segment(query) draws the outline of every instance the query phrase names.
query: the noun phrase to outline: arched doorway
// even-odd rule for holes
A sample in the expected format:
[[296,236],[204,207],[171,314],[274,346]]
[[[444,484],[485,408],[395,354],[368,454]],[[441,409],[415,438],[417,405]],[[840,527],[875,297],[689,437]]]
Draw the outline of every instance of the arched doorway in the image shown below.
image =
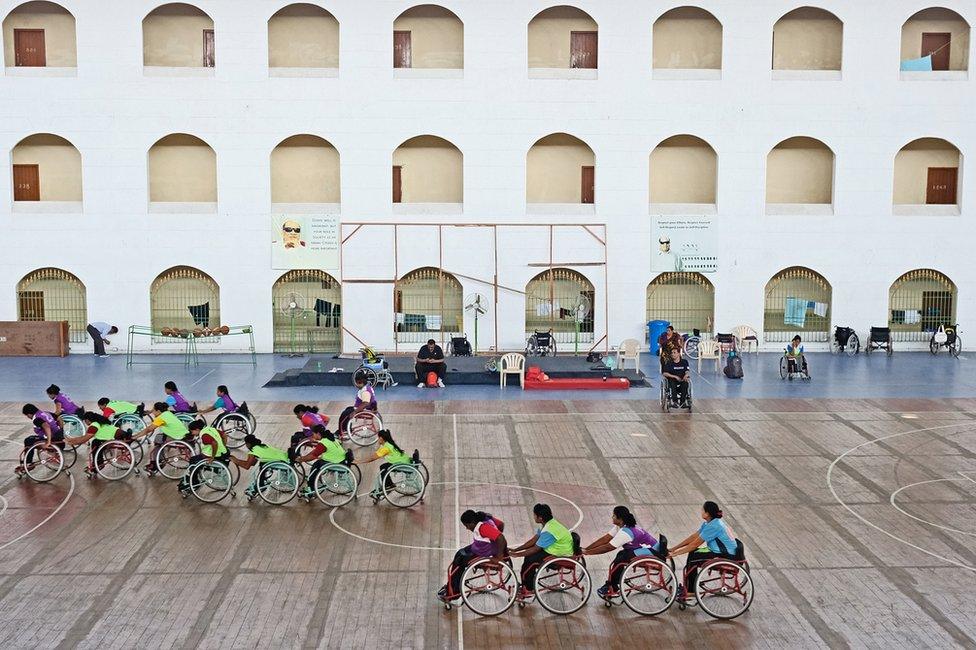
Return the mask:
[[798,334],[807,342],[826,342],[829,336],[831,317],[831,304],[832,288],[825,278],[811,269],[803,267],[790,267],[779,272],[766,284],[764,306],[764,340],[768,342],[786,342]]
[[292,270],[282,275],[273,285],[272,296],[274,343],[274,353],[318,352],[327,353],[339,352],[341,347],[341,284],[326,272],[318,270]]
[[394,288],[394,309],[395,313],[394,330],[397,343],[423,343],[432,338],[443,344],[452,335],[459,334],[463,327],[463,287],[456,277],[433,267],[423,267],[407,273],[396,282]]
[[891,329],[893,340],[898,341],[924,342],[929,340],[931,333],[938,329],[940,325],[955,325],[957,296],[957,286],[945,275],[933,269],[915,269],[900,276],[891,286],[889,292],[889,304],[888,325]]
[[714,333],[714,286],[703,274],[687,272],[661,273],[648,284],[646,295],[646,320],[668,320],[679,333],[690,333],[695,330],[705,333]]
[[220,326],[219,286],[209,275],[195,268],[187,266],[177,266],[164,271],[153,281],[150,291],[151,313],[151,326],[154,332],[159,332],[163,327],[191,330],[198,328]]
[[48,267],[35,270],[23,277],[17,285],[17,316],[19,321],[69,321],[69,340],[73,343],[84,343],[87,335],[86,287],[75,275],[61,269]]
[[573,270],[565,268],[554,268],[545,271],[531,279],[526,286],[525,327],[527,337],[536,331],[547,331],[552,330],[558,343],[575,343],[578,330],[580,343],[592,344],[594,340],[594,318],[595,290],[593,284],[583,275]]

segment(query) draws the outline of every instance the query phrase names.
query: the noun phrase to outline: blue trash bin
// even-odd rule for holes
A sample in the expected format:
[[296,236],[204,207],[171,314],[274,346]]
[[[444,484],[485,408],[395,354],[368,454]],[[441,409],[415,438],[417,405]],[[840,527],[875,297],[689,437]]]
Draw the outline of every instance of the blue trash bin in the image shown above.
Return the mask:
[[670,323],[664,320],[652,320],[647,323],[649,342],[649,348],[651,352],[655,356],[659,354],[659,349],[658,340],[661,334],[665,332]]

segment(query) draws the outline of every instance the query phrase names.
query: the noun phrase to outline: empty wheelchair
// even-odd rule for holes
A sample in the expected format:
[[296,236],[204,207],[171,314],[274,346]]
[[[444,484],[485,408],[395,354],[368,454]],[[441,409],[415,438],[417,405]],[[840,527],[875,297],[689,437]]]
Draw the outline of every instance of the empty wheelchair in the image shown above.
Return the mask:
[[879,350],[884,350],[888,356],[893,356],[893,342],[890,327],[871,327],[870,333],[870,337],[865,348],[866,354],[870,354],[874,351]]
[[949,326],[942,326],[936,331],[935,331],[930,339],[929,347],[930,351],[933,355],[937,355],[942,348],[946,348],[950,355],[957,358],[962,351],[961,340],[958,334],[958,325],[951,325]]
[[392,376],[388,368],[388,362],[380,355],[378,355],[369,347],[360,349],[361,358],[361,363],[352,374],[352,383],[356,386],[357,379],[361,377],[365,383],[371,386],[386,389],[397,385]]
[[574,555],[571,557],[547,557],[541,563],[536,574],[534,590],[531,595],[525,596],[519,591],[516,600],[519,607],[524,608],[534,597],[544,609],[554,614],[561,615],[571,614],[582,608],[589,599],[592,589],[592,581],[585,564],[585,560],[580,549],[579,535],[573,531]]
[[686,409],[689,413],[692,412],[692,384],[690,379],[686,382],[687,386],[685,399],[682,403],[678,401],[671,388],[670,383],[667,378],[661,377],[660,401],[662,412],[669,412],[673,409]]
[[699,347],[702,340],[700,330],[694,329],[692,334],[683,334],[683,352],[686,357],[692,360],[697,360],[699,356]]
[[213,422],[214,427],[223,431],[227,434],[227,448],[234,449],[244,446],[244,436],[255,433],[256,428],[256,421],[247,406],[246,402],[242,402],[235,411],[221,413]]
[[472,356],[472,347],[465,334],[461,336],[452,336],[447,345],[447,355],[456,357],[461,356]]
[[855,356],[860,351],[860,341],[858,336],[853,328],[836,326],[830,348],[832,353],[845,353],[849,356]]
[[[754,597],[754,585],[750,574],[748,561],[744,558],[744,549],[741,541],[737,540],[736,554],[729,558],[714,558],[697,565],[697,575],[692,586],[693,592],[678,600],[679,609],[683,611],[687,607],[697,605],[706,613],[714,618],[728,620],[736,618],[749,609]],[[683,583],[687,584],[689,568],[686,564],[683,574]]]
[[808,366],[804,356],[794,357],[784,352],[779,364],[779,370],[781,379],[786,380],[800,379],[805,380],[811,379]]
[[[662,556],[666,557],[666,551],[659,555],[651,555],[637,556],[626,563],[620,576],[620,581],[604,598],[607,608],[612,607],[618,599],[630,609],[636,613],[647,616],[655,616],[667,611],[675,601],[678,593],[678,583],[674,570],[674,562],[670,559],[664,560]],[[609,572],[611,578],[617,566],[611,565]]]
[[525,350],[525,356],[537,356],[541,357],[550,356],[556,356],[557,350],[556,342],[552,330],[544,332],[536,331],[528,338]]

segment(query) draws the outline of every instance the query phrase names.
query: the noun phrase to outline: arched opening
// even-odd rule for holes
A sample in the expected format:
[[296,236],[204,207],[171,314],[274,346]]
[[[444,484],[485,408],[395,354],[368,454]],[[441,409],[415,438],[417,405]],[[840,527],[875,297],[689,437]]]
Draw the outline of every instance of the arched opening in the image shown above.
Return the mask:
[[463,154],[454,144],[440,137],[429,135],[423,135],[409,139],[400,145],[393,153],[393,203],[422,203],[463,204]]
[[464,26],[458,16],[451,11],[438,5],[428,4],[413,7],[400,14],[393,23],[393,67],[399,69],[464,69]]
[[307,70],[334,70],[339,68],[339,40],[340,30],[338,21],[332,14],[320,6],[308,3],[294,3],[281,8],[268,21],[268,56],[269,68],[281,75],[285,75],[289,69],[296,71]]
[[718,78],[722,65],[722,50],[723,28],[720,22],[710,12],[698,7],[684,6],[672,9],[661,15],[655,22],[652,29],[653,53],[652,66],[655,71],[680,70],[711,71],[716,74],[706,75],[702,78]]
[[570,6],[556,6],[541,11],[528,23],[528,69],[533,70],[558,70],[562,69],[591,70],[595,71],[598,66],[598,26],[595,20],[583,10]]
[[830,212],[833,198],[834,152],[822,142],[812,137],[790,137],[775,146],[767,155],[766,195],[767,213],[791,213],[796,212],[817,214]]
[[42,1],[24,2],[9,12],[2,22],[4,50],[4,66],[10,68],[77,68],[76,28],[74,16],[65,8],[52,2]]
[[292,270],[282,275],[273,285],[272,296],[274,340],[274,352],[279,353],[333,353],[341,351],[341,284],[327,272],[316,270]]
[[171,134],[160,139],[151,147],[148,154],[149,200],[151,204],[167,203],[196,204],[184,207],[191,212],[216,211],[217,192],[216,154],[208,144],[196,136],[185,134]]
[[423,267],[410,272],[399,279],[394,285],[395,336],[397,343],[422,343],[432,338],[444,344],[451,335],[462,332],[463,322],[463,289],[459,279],[435,267]]
[[45,133],[28,136],[19,142],[12,150],[12,168],[14,195],[14,202],[59,202],[82,203],[82,162],[80,153],[71,142],[59,136]]
[[946,275],[932,269],[915,269],[900,276],[891,286],[889,292],[889,310],[888,325],[891,329],[893,339],[898,341],[927,342],[940,325],[956,326],[957,287]]
[[665,320],[671,323],[679,333],[689,333],[698,329],[702,334],[714,332],[714,286],[703,274],[690,272],[663,273],[652,280],[647,286],[646,299],[646,321],[657,320]]
[[792,10],[781,17],[773,26],[773,45],[772,70],[807,71],[840,71],[842,63],[843,31],[843,23],[831,12],[815,7],[806,6]]
[[272,204],[340,204],[340,161],[339,152],[327,140],[315,135],[302,134],[289,137],[277,145],[271,155],[271,180]]
[[894,173],[893,210],[895,214],[958,214],[961,191],[959,170],[963,159],[958,148],[948,141],[937,138],[919,138],[902,147],[895,158]]
[[901,36],[901,71],[910,73],[953,72],[965,73],[968,69],[970,32],[969,23],[956,12],[946,8],[934,7],[921,10],[913,15],[903,24]]
[[554,268],[545,271],[532,278],[526,286],[525,327],[527,337],[536,331],[553,331],[557,341],[561,343],[573,343],[578,332],[580,343],[594,343],[594,323],[595,291],[593,284],[583,275],[573,270],[565,268]]
[[215,36],[214,23],[210,16],[198,7],[184,3],[169,3],[156,8],[143,19],[143,66],[151,68],[165,67],[170,68],[215,68]]
[[704,140],[692,135],[675,135],[664,140],[651,152],[649,160],[649,203],[659,205],[685,204],[712,205],[716,204],[717,170],[717,155],[713,148]]
[[151,324],[153,332],[158,332],[163,328],[177,328],[191,331],[198,328],[209,327],[213,328],[221,325],[220,317],[219,286],[209,275],[195,268],[187,266],[177,266],[164,271],[156,277],[150,288]]
[[67,321],[69,325],[69,340],[73,343],[85,343],[87,335],[86,287],[75,275],[61,269],[48,267],[35,270],[23,277],[17,285],[17,321]]
[[827,342],[830,328],[832,287],[825,278],[811,269],[797,266],[781,270],[766,284],[764,304],[764,340],[768,342],[787,342],[795,335],[800,335],[805,342]]
[[530,204],[535,203],[588,204],[595,203],[595,156],[593,150],[582,140],[566,133],[557,133],[540,138],[527,152],[526,173],[526,202]]

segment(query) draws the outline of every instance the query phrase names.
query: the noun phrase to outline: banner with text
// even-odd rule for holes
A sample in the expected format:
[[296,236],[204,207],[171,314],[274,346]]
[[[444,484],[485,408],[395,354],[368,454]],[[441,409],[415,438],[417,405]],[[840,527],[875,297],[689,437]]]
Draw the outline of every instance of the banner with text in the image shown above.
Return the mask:
[[312,269],[336,271],[339,269],[339,231],[340,219],[339,215],[318,215],[282,216],[272,216],[272,268],[281,270]]
[[651,272],[694,272],[709,273],[717,271],[718,241],[716,225],[712,216],[689,216],[655,215],[652,220]]

